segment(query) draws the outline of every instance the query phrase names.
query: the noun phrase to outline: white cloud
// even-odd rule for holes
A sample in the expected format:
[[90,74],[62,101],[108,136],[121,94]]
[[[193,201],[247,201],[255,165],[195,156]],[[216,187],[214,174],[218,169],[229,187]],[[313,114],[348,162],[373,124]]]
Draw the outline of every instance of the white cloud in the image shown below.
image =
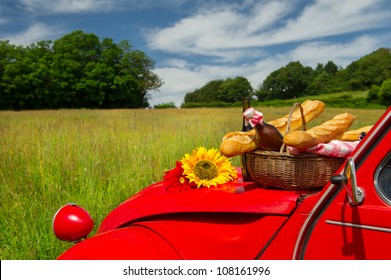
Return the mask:
[[[389,45],[390,34],[385,38],[380,38],[375,35],[358,35],[377,27],[387,27],[390,23],[391,15],[386,0],[326,0],[304,1],[256,1],[248,0],[238,4],[226,4],[215,7],[213,2],[207,8],[201,7],[189,16],[181,19],[171,26],[149,30],[146,39],[151,49],[182,56],[184,60],[197,59],[193,56],[203,55],[209,58],[209,62],[196,66],[181,59],[180,64],[157,67],[157,73],[166,82],[159,94],[153,97],[152,103],[162,98],[174,98],[178,105],[183,101],[183,97],[186,93],[202,86],[208,81],[230,77],[245,76],[256,89],[270,73],[292,61],[299,60],[302,64],[315,67],[317,63],[326,63],[330,60],[344,67],[351,62],[385,45]],[[277,53],[269,54],[268,48],[284,46]],[[342,42],[337,43],[332,37],[347,34]],[[357,32],[356,38],[353,32]]]
[[49,0],[19,0],[23,5],[27,11],[35,13],[49,12],[50,13],[75,13],[86,12],[103,11],[111,9],[115,1],[105,0]]
[[354,60],[379,48],[390,39],[390,33],[389,35],[380,39],[372,36],[364,35],[346,43],[333,44],[325,41],[317,41],[305,43],[299,46],[290,53],[291,60],[298,60],[303,64],[315,67],[317,63],[326,63],[330,60],[338,63],[338,65],[345,67]]
[[167,52],[210,56],[227,57],[235,50],[240,49],[268,46],[285,43],[296,42],[349,33],[356,31],[366,30],[381,26],[387,26],[390,21],[390,10],[380,8],[385,1],[377,0],[358,0],[354,1],[346,0],[318,0],[305,7],[303,11],[294,18],[290,17],[294,11],[292,2],[284,1],[268,1],[256,2],[251,8],[251,12],[245,11],[236,6],[228,5],[207,10],[201,9],[192,15],[179,21],[171,27],[151,30],[147,36],[147,40],[150,48]]
[[201,87],[211,80],[222,79],[230,77],[242,76],[247,78],[256,90],[266,77],[272,72],[284,66],[292,61],[299,61],[304,65],[316,67],[317,63],[326,63],[331,60],[338,65],[345,67],[353,61],[383,46],[391,37],[391,32],[382,38],[367,35],[359,37],[346,43],[333,43],[326,41],[320,41],[306,42],[286,52],[279,53],[255,60],[251,63],[240,64],[232,66],[207,64],[196,66],[183,60],[176,60],[170,65],[156,69],[157,73],[165,82],[159,93],[152,95],[151,106],[160,103],[173,101],[179,106],[183,101],[185,94]]
[[281,1],[274,1],[272,2],[261,2],[254,5],[250,14],[240,11],[237,6],[230,5],[226,5],[212,9],[200,9],[196,14],[181,20],[171,27],[161,29],[151,30],[147,36],[148,43],[150,48],[176,53],[180,52],[184,53],[201,54],[212,56],[228,57],[232,53],[234,49],[251,47],[255,44],[251,44],[252,36],[256,37],[259,32],[267,29],[286,15],[291,9],[289,3]]
[[155,69],[155,71],[158,75],[164,82],[163,86],[161,87],[159,92],[153,93],[152,96],[151,105],[155,105],[161,103],[171,102],[175,102],[178,107],[183,101],[185,94],[203,85],[210,80],[210,76],[206,73],[197,69],[192,69],[190,65],[184,64],[182,65],[176,64],[169,67],[164,67]]
[[57,35],[61,34],[61,32],[57,27],[49,26],[46,25],[42,23],[35,23],[26,30],[20,33],[6,37],[5,40],[9,40],[11,44],[20,45],[28,45],[32,43],[35,43],[42,40],[48,40],[48,38],[51,38]]
[[280,28],[273,30],[273,33],[263,34],[263,38],[268,38],[269,44],[274,44],[287,42],[307,40],[336,35],[345,34],[357,31],[366,30],[381,26],[387,26],[391,15],[389,10],[382,9],[380,4],[385,1],[377,0],[359,0],[355,1],[343,0],[318,0],[311,5],[307,6],[299,17],[295,18],[289,19],[286,25]]
[[[198,3],[193,0],[165,0],[161,1],[151,0],[78,0],[18,0],[26,10],[32,13],[43,14],[53,14],[82,13],[105,12],[116,10],[141,10],[162,7],[162,6],[172,8],[180,7],[187,2]],[[202,2],[201,0],[197,0]]]

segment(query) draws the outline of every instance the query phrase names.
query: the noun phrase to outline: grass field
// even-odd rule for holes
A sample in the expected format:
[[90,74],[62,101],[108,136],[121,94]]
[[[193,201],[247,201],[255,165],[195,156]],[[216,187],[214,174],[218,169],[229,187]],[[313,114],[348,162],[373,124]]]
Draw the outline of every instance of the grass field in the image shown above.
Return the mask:
[[[92,235],[104,217],[115,207],[136,192],[152,183],[162,179],[163,170],[174,167],[175,161],[199,146],[218,148],[222,137],[228,132],[241,129],[241,108],[229,108],[227,109],[177,109],[155,110],[62,110],[50,111],[0,112],[0,259],[54,259],[72,244],[58,241],[52,232],[52,218],[58,208],[69,202],[75,202],[87,209],[94,218],[95,226]],[[343,112],[349,112],[358,117],[352,128],[373,124],[385,110],[334,109],[329,108],[311,124],[315,125]],[[288,113],[289,107],[256,108],[264,113],[266,120],[277,118]],[[233,158],[232,162],[238,166],[239,158]]]

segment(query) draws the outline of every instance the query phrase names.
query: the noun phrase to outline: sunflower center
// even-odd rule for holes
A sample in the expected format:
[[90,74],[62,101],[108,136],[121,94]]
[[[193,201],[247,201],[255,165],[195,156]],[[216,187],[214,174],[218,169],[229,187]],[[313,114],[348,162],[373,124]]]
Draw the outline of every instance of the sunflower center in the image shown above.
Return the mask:
[[202,180],[210,180],[217,177],[218,175],[218,169],[216,165],[211,161],[207,160],[201,160],[196,163],[194,168],[194,172],[197,177]]

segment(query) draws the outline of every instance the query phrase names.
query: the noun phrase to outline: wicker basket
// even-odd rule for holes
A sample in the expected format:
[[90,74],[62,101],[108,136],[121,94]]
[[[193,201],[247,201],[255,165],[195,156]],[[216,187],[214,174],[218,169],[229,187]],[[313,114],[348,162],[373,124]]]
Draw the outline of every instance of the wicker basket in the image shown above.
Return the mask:
[[[306,189],[319,188],[325,185],[330,178],[334,174],[344,161],[344,159],[307,153],[295,154],[290,154],[285,151],[284,144],[280,152],[272,151],[257,150],[244,154],[244,158],[246,173],[256,182],[263,187],[274,187],[286,189]],[[305,120],[303,116],[303,111],[300,104],[296,103],[292,108],[288,120],[287,132],[289,132],[290,120],[295,107],[299,106],[302,113],[304,128],[305,130]]]
[[343,163],[344,159],[317,155],[313,154],[304,154],[290,155],[292,154],[269,151],[256,150],[245,154],[246,169],[248,173],[254,181],[264,187],[268,187],[272,186],[287,189],[303,189],[318,188],[324,186],[331,177]]

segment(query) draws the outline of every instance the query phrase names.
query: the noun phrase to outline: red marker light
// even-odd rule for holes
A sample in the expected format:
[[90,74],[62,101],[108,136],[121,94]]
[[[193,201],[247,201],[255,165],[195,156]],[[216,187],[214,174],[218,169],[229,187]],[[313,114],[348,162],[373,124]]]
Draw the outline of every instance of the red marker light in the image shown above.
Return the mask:
[[92,230],[94,225],[94,223],[91,217],[87,211],[81,207],[75,204],[67,204],[59,209],[54,216],[53,221],[53,230],[57,238],[64,241],[78,242],[82,239],[87,237]]

